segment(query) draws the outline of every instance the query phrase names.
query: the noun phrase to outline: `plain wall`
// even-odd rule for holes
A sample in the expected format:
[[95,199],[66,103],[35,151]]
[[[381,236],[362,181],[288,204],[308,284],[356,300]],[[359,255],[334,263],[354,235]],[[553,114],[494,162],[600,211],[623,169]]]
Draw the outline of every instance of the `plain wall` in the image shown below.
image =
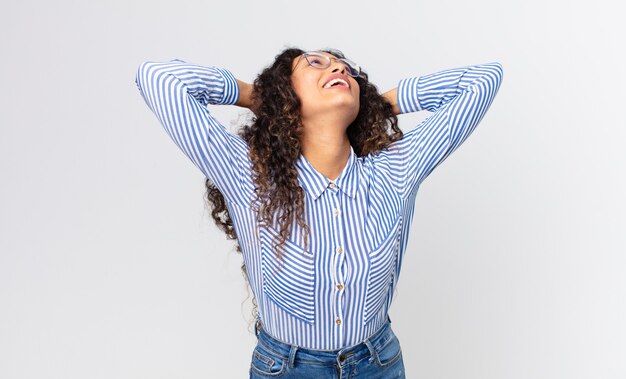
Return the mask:
[[[133,79],[141,61],[176,59],[228,68],[241,80],[250,81],[282,48],[293,45],[308,49],[337,47],[362,66],[382,92],[396,86],[399,79],[456,67],[498,61],[505,67],[502,86],[488,113],[468,140],[425,180],[418,195],[411,237],[390,318],[401,342],[408,378],[523,379],[626,378],[626,321],[625,123],[621,114],[625,86],[623,14],[612,1],[402,1],[223,1],[66,1],[3,2],[0,6],[0,174],[0,378],[245,378],[255,340],[250,326],[250,304],[240,269],[241,257],[214,224],[204,204],[204,176],[171,141],[138,92]],[[241,108],[226,106],[210,108],[233,132],[248,114]],[[410,130],[426,113],[400,116],[402,130]]]

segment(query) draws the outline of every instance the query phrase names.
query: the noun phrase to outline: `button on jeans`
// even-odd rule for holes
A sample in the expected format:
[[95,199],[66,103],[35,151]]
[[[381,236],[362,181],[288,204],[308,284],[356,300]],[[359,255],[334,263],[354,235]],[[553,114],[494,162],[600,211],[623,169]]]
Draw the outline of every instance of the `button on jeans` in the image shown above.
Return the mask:
[[362,343],[354,346],[338,350],[318,350],[306,349],[284,343],[273,338],[262,329],[257,332],[257,345],[253,351],[250,372],[250,379],[262,378],[337,379],[355,378],[372,379],[405,378],[405,373],[399,341],[392,330],[390,320],[379,331]]

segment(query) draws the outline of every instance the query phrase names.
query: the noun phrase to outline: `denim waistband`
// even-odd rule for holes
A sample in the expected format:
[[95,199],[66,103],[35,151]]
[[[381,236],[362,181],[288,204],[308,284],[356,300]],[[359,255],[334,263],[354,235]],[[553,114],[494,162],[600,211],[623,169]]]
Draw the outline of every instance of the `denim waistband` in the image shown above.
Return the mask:
[[303,348],[280,341],[269,335],[260,325],[259,319],[255,330],[260,345],[289,362],[288,363],[289,367],[293,368],[296,363],[304,363],[322,365],[344,365],[355,362],[367,357],[371,357],[375,356],[377,349],[388,341],[391,336],[391,321],[389,318],[378,331],[361,343],[353,346],[335,350],[320,350]]

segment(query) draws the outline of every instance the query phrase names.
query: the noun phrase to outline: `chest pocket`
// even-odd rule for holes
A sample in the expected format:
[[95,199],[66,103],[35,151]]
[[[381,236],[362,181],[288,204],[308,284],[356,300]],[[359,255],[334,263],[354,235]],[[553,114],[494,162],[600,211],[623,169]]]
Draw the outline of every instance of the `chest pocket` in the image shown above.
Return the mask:
[[398,217],[391,229],[379,245],[372,250],[369,254],[370,268],[368,276],[366,297],[365,302],[364,323],[367,324],[380,310],[382,306],[386,303],[393,277],[395,274],[397,253],[400,239],[400,233],[402,221],[402,217]]
[[271,227],[260,227],[259,232],[261,243],[263,282],[264,295],[279,307],[292,316],[308,323],[314,323],[315,307],[315,264],[313,255],[297,244],[288,240],[279,249],[282,256],[279,258],[275,246],[279,233]]

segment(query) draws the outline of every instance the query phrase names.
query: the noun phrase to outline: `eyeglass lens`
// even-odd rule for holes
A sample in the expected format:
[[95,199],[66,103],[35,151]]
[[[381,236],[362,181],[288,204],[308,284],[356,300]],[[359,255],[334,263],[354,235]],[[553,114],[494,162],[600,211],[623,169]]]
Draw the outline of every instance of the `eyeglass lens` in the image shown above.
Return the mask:
[[[317,53],[306,53],[305,57],[308,63],[312,66],[321,69],[329,67],[331,62],[331,58],[325,55]],[[354,77],[358,76],[360,72],[360,69],[355,63],[348,60],[339,58],[339,59],[336,58],[334,59],[344,64],[348,72],[348,74]]]

